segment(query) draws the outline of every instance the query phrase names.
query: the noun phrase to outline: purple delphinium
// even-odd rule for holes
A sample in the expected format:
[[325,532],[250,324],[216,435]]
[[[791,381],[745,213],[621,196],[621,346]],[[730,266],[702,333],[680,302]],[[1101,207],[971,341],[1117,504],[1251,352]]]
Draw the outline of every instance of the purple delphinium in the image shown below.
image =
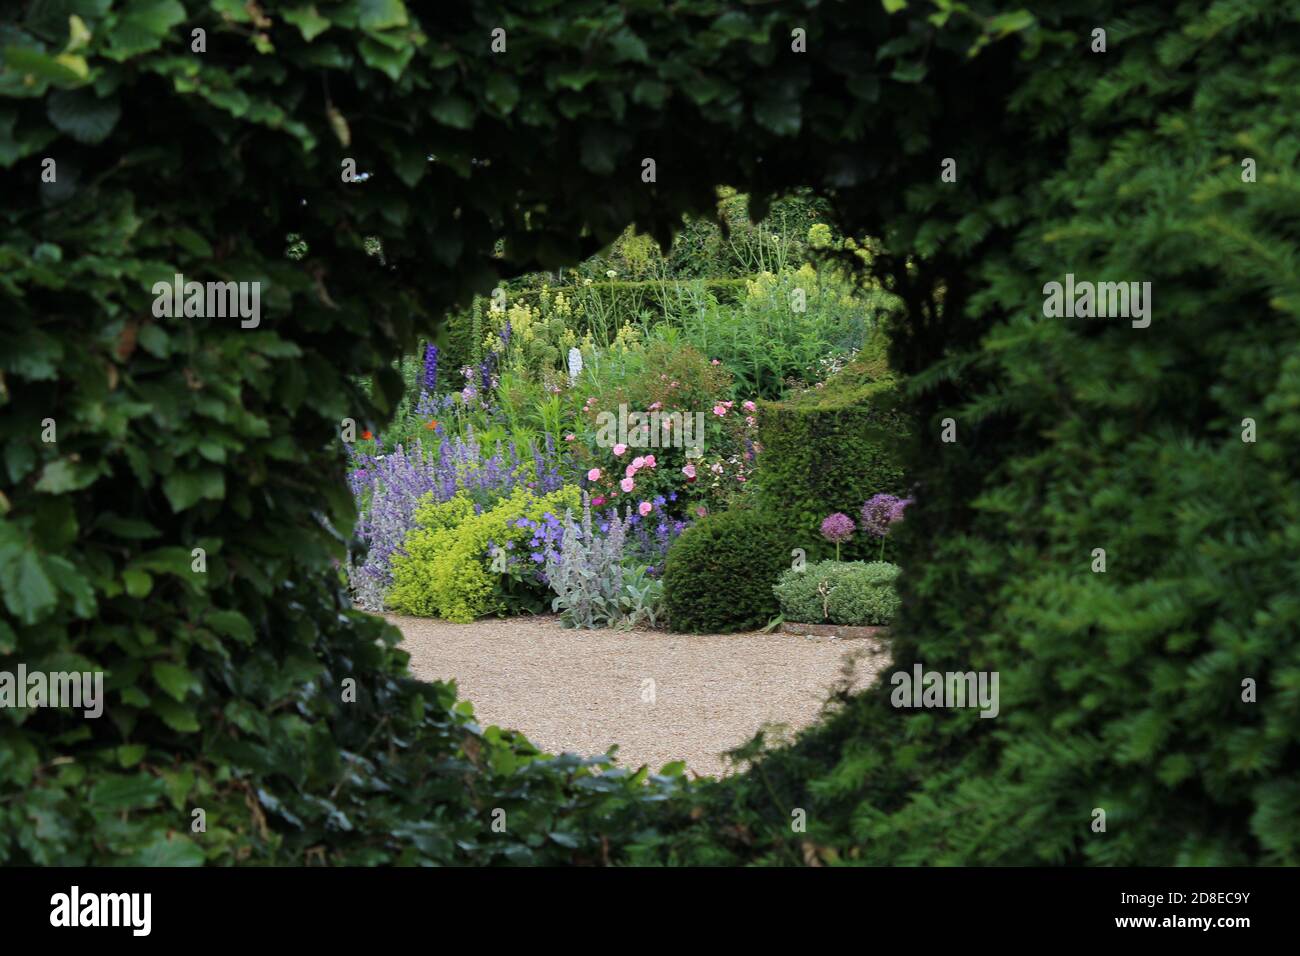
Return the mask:
[[864,531],[881,539],[881,560],[883,557],[885,538],[889,533],[890,527],[904,517],[904,511],[913,502],[911,498],[901,499],[895,496],[881,493],[875,495],[862,505],[861,518],[861,526]]
[[836,560],[839,560],[841,543],[850,539],[854,533],[855,527],[853,520],[841,512],[834,512],[822,521],[820,531],[822,536],[828,541],[833,542],[836,546]]
[[432,396],[436,391],[439,351],[436,345],[430,343],[426,346],[422,382],[422,390]]

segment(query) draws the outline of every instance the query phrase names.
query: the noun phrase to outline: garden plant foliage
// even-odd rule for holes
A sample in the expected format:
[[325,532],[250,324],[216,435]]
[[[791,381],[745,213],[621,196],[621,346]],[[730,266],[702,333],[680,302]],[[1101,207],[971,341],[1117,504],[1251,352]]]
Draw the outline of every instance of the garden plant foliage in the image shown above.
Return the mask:
[[[53,709],[0,711],[0,861],[12,863],[527,862],[1300,863],[1300,510],[1294,450],[1300,440],[1300,285],[1295,267],[1300,29],[1293,4],[1036,2],[1032,12],[985,2],[781,3],[505,0],[438,4],[435,18],[397,0],[302,4],[76,0],[28,6],[23,20],[0,24],[0,598],[0,668],[104,669],[109,699],[99,721]],[[828,198],[844,234],[880,237],[870,269],[900,301],[890,351],[919,431],[905,467],[917,498],[897,536],[902,604],[891,643],[896,667],[1001,672],[1001,715],[891,709],[887,681],[734,781],[688,788],[671,775],[589,774],[577,759],[542,760],[518,735],[477,726],[450,686],[409,680],[393,628],[346,605],[337,568],[354,520],[340,423],[382,426],[403,392],[393,361],[504,277],[573,264],[611,243],[629,223],[666,243],[683,214],[710,215],[718,182],[748,192],[757,219],[774,193],[807,184]],[[1065,276],[1153,283],[1153,322],[1042,317],[1042,286]],[[262,321],[153,316],[151,286],[178,273],[197,281],[261,281]],[[303,259],[285,257],[289,233],[307,242]],[[807,834],[790,832],[794,807],[807,811]],[[345,158],[371,178],[342,183]],[[492,833],[492,809],[507,811],[508,831]],[[957,182],[940,180],[943,159],[956,158]],[[1090,830],[1095,807],[1108,812],[1106,833]]]
[[799,569],[788,569],[782,574],[775,589],[784,619],[790,622],[860,626],[881,626],[890,624],[900,603],[896,591],[898,567],[887,562],[823,561],[809,564]]

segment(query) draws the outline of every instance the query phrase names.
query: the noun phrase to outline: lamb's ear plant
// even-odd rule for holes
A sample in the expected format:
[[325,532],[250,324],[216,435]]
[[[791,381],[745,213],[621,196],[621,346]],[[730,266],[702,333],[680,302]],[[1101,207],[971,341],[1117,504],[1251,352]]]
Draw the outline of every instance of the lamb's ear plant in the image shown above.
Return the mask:
[[569,627],[590,629],[614,625],[624,617],[621,611],[624,595],[623,548],[627,530],[627,519],[615,516],[609,520],[607,533],[597,534],[593,526],[590,498],[584,493],[581,524],[566,510],[565,530],[558,558],[548,557],[546,564],[547,577],[556,596],[552,601],[552,609],[560,614],[562,622]]

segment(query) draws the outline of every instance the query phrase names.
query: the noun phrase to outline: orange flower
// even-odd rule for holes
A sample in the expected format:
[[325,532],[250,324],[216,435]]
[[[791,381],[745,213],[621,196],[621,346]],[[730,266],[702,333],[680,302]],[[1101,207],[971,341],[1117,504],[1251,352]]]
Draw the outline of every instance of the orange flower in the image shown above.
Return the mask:
[[428,430],[435,430],[438,426],[438,422],[435,420],[429,420],[424,427]]
[[362,440],[372,440],[373,436],[372,432],[366,429],[362,434]]

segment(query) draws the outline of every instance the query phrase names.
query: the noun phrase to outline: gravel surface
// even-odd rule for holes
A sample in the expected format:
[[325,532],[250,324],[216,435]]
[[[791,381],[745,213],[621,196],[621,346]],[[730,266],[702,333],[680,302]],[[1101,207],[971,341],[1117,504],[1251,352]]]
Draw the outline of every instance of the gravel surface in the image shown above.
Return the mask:
[[431,619],[384,615],[402,631],[413,674],[422,680],[456,679],[462,697],[473,702],[479,722],[517,729],[547,752],[602,753],[617,743],[619,763],[635,768],[648,763],[655,771],[672,760],[685,760],[689,771],[702,775],[720,775],[737,769],[722,758],[723,752],[747,741],[760,727],[776,723],[797,730],[815,721],[831,689],[841,680],[845,662],[856,658],[854,687],[859,689],[874,681],[889,659],[878,644],[867,640],[835,640],[788,634],[681,635],[646,631],[579,631],[563,628],[555,617],[521,617],[457,624]]

